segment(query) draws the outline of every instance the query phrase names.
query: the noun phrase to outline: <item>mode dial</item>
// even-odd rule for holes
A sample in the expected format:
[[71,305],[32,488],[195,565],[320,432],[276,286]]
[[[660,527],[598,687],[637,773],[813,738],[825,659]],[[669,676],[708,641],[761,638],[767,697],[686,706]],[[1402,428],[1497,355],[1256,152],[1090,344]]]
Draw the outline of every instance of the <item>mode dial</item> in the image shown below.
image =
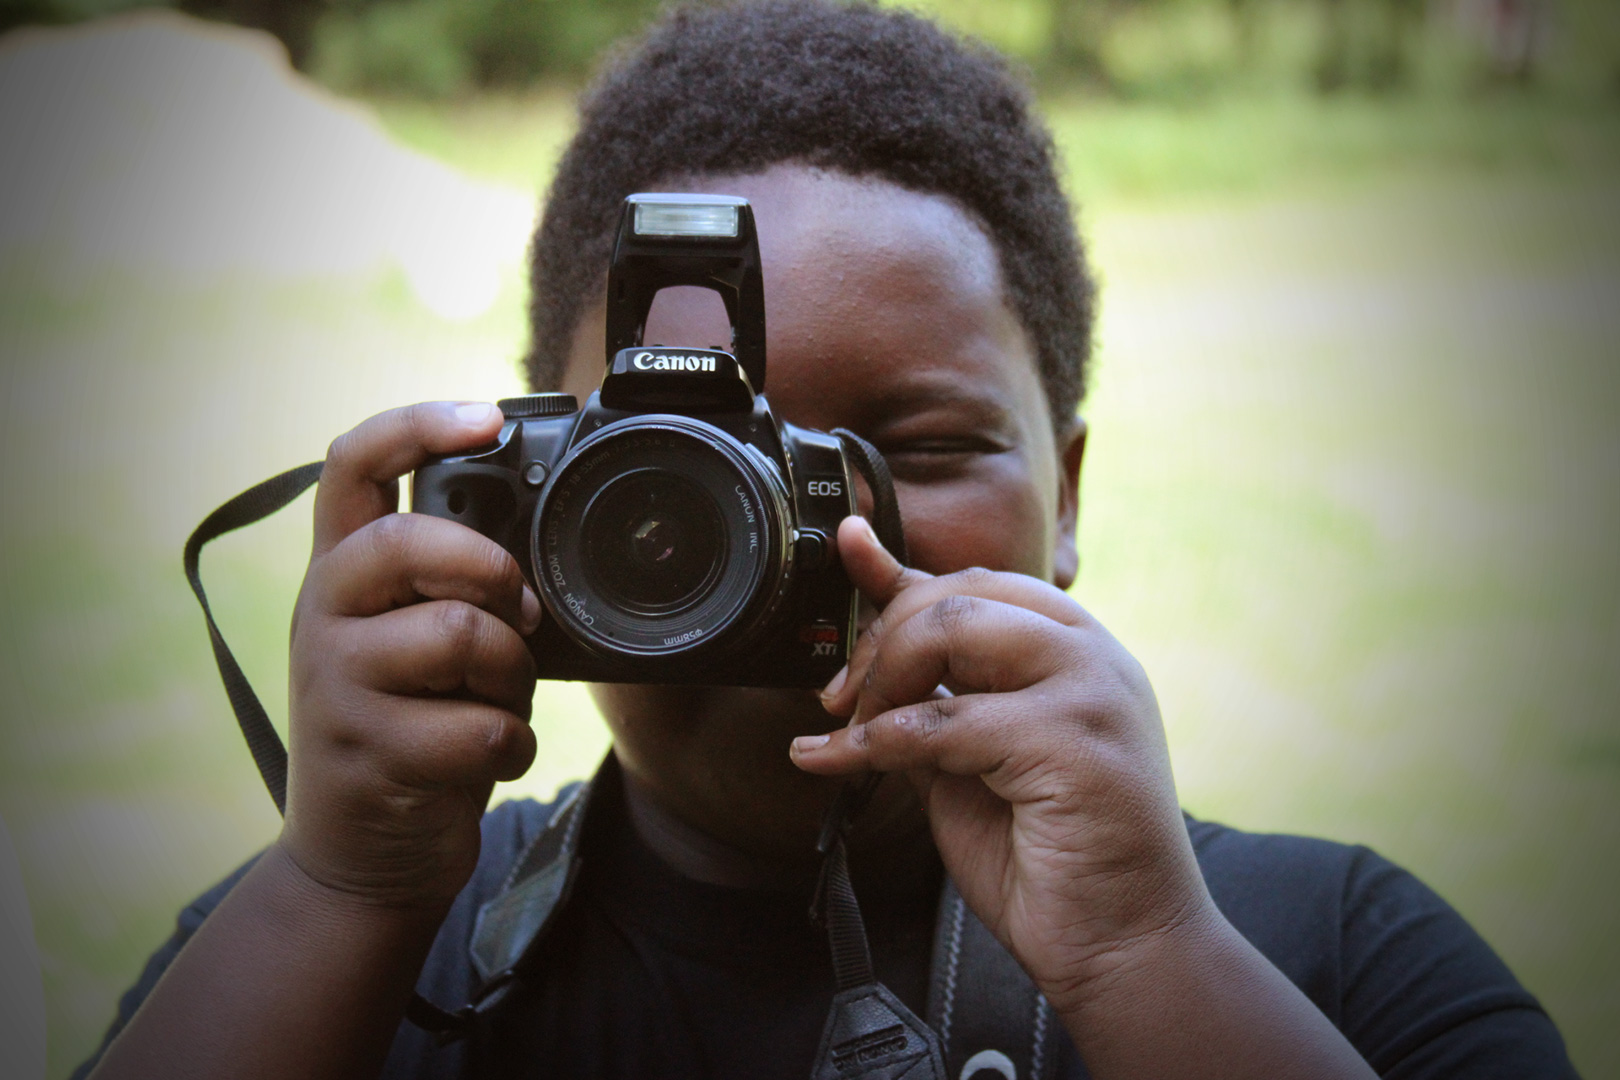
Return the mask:
[[540,393],[502,399],[496,403],[507,420],[569,415],[578,411],[577,399],[573,395],[565,393]]

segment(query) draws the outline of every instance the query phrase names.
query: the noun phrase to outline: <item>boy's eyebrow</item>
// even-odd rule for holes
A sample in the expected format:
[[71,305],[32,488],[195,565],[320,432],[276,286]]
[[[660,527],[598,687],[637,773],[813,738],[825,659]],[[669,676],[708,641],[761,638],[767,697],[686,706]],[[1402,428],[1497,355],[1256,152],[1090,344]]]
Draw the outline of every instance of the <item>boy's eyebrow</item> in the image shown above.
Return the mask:
[[905,380],[900,385],[878,388],[869,401],[874,417],[880,419],[900,419],[899,414],[912,413],[931,408],[947,408],[960,411],[989,426],[1002,426],[1018,413],[1015,405],[1007,399],[1006,394],[981,382],[969,388],[958,380],[932,379],[922,380]]

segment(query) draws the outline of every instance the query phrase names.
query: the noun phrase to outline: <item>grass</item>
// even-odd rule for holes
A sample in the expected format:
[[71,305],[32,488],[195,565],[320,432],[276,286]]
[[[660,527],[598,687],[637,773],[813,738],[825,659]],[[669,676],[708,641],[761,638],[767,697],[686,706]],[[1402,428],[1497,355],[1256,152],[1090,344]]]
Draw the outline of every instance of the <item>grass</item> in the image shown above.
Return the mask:
[[[1199,109],[1058,103],[1052,116],[1105,290],[1083,501],[1081,598],[1146,663],[1161,699],[1183,799],[1194,812],[1240,825],[1368,842],[1416,871],[1462,909],[1551,1008],[1587,1077],[1620,1077],[1620,939],[1612,917],[1620,844],[1620,433],[1620,341],[1617,124],[1596,107],[1508,101],[1464,106],[1230,101]],[[0,737],[0,812],[19,849],[45,967],[52,1077],[82,1057],[179,906],[274,834],[275,817],[233,729],[178,562],[185,532],[219,501],[257,479],[320,454],[330,436],[379,408],[428,396],[497,396],[516,387],[524,304],[515,267],[494,310],[472,323],[445,323],[418,306],[395,274],[291,282],[239,278],[184,286],[149,275],[107,275],[65,290],[15,265],[0,280],[6,411],[0,675],[10,691]],[[285,713],[285,629],[307,544],[307,502],[205,557],[217,611],[274,716]],[[536,191],[568,129],[563,103],[555,97],[434,107],[380,102],[379,114],[396,136],[484,178]],[[541,763],[512,790],[543,793],[592,766],[606,739],[579,688],[546,685],[538,709]]]

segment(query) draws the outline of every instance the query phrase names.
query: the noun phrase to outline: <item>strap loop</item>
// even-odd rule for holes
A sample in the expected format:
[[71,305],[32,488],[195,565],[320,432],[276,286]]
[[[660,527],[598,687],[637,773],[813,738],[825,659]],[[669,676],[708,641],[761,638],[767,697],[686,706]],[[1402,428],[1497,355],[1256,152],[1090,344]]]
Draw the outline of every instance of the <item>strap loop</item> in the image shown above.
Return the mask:
[[256,485],[226,502],[206,517],[187,540],[183,555],[184,573],[203,611],[216,663],[238,724],[263,780],[279,812],[285,814],[287,774],[287,752],[270,719],[219,630],[206,597],[199,570],[201,549],[208,543],[229,532],[256,523],[285,507],[318,481],[324,464],[315,462],[291,469]]
[[880,543],[903,565],[909,565],[909,560],[901,518],[891,473],[881,453],[867,440],[845,428],[835,428],[830,432],[840,440],[846,453],[867,483],[873,497],[871,523]]

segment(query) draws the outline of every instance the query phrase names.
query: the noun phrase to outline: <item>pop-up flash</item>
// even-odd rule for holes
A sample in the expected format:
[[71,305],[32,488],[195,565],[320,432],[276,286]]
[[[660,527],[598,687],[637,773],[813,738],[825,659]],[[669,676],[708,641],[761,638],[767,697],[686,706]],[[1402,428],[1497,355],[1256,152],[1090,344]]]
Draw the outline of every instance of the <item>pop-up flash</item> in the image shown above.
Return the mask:
[[736,238],[739,233],[739,200],[718,198],[714,201],[640,201],[643,197],[635,197],[634,233],[642,237],[697,237]]

